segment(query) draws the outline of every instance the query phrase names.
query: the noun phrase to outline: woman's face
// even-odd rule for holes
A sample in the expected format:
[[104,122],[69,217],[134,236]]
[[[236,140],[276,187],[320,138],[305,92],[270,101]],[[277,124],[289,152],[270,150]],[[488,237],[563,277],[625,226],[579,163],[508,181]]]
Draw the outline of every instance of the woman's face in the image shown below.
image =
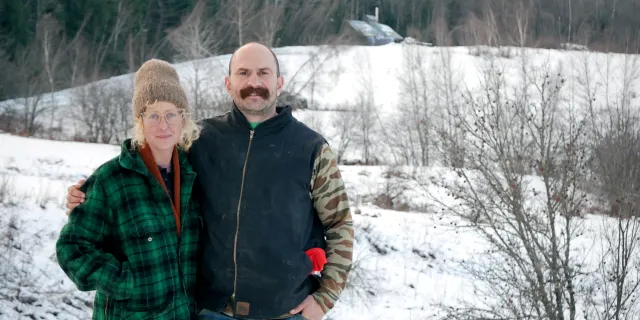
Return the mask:
[[176,105],[172,103],[163,101],[160,101],[148,106],[142,115],[143,131],[146,143],[154,150],[160,151],[163,150],[172,150],[179,141],[184,123],[182,114],[183,110],[178,109]]

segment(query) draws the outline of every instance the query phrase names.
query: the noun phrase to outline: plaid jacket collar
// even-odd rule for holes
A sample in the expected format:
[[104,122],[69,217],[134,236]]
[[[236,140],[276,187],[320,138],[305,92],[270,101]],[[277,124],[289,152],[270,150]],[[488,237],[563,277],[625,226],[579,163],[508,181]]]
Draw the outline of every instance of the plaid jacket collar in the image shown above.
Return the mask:
[[[126,139],[121,145],[121,152],[118,158],[118,162],[123,168],[137,172],[143,175],[151,176],[151,174],[145,165],[137,149],[132,148],[131,139]],[[187,156],[186,152],[178,148],[179,161],[181,174],[191,175],[195,174]]]

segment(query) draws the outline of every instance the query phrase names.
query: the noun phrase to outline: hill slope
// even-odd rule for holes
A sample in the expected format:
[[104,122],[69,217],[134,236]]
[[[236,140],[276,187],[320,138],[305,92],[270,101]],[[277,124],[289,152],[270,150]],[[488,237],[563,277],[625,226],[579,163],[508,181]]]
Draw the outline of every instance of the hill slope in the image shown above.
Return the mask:
[[[632,55],[504,47],[500,48],[474,47],[429,47],[407,44],[391,44],[377,47],[292,47],[276,48],[285,82],[284,90],[296,96],[306,99],[311,110],[297,115],[312,127],[325,135],[333,145],[339,146],[347,135],[355,143],[345,146],[345,160],[363,160],[363,131],[367,125],[371,129],[372,152],[384,163],[401,162],[398,147],[388,138],[397,135],[416,135],[411,130],[427,122],[433,131],[455,121],[446,111],[454,107],[464,106],[470,97],[477,98],[482,97],[488,74],[493,71],[499,73],[507,91],[517,90],[527,81],[540,86],[544,73],[562,78],[563,86],[560,98],[577,109],[587,111],[589,106],[600,108],[616,104],[637,105],[640,90],[638,56]],[[37,109],[43,111],[36,120],[43,128],[38,136],[64,140],[85,139],[115,116],[117,121],[111,141],[124,138],[131,124],[130,109],[132,74],[127,74],[98,82],[84,87],[65,90],[39,97]],[[229,109],[229,98],[223,86],[230,54],[201,60],[175,64],[193,108],[199,108],[196,117],[201,118],[219,114]],[[22,111],[33,99],[17,99],[0,102],[0,111],[11,107]],[[90,129],[85,118],[97,126]],[[384,154],[392,150],[394,155]],[[82,103],[90,105],[83,109]]]

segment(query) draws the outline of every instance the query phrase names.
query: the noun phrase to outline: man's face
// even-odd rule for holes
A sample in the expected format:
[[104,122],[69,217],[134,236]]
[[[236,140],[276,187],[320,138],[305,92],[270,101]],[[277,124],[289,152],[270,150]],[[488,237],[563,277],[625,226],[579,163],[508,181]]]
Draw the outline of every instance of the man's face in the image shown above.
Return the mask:
[[274,58],[269,50],[265,47],[259,45],[251,44],[243,47],[236,52],[231,63],[230,75],[225,78],[225,83],[227,90],[240,110],[246,114],[255,115],[268,115],[275,110],[276,99],[279,94],[283,84],[283,78],[277,76],[277,66]]

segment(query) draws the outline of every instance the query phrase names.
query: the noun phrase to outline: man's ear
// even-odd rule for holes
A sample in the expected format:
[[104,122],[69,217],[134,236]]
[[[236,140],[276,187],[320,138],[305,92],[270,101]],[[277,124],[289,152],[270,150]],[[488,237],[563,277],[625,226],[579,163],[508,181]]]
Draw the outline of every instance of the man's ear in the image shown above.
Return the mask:
[[281,92],[284,85],[284,79],[281,75],[277,80],[277,96],[279,96]]
[[228,93],[231,93],[231,87],[230,76],[226,75],[228,76],[225,76],[225,86]]

